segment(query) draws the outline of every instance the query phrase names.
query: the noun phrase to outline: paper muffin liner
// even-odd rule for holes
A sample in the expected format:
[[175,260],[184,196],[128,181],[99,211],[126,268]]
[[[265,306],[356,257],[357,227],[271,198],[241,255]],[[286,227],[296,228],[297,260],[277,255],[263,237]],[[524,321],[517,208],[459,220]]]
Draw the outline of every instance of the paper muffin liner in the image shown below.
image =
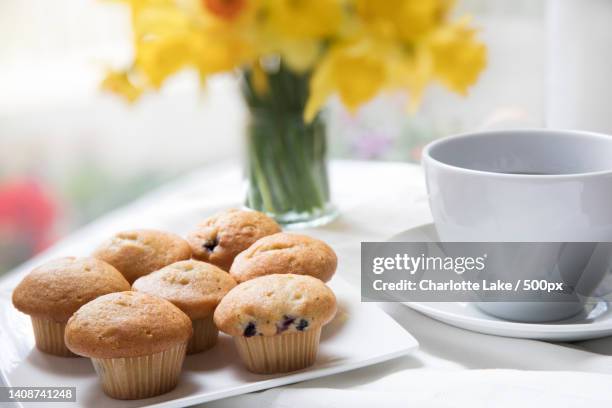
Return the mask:
[[236,336],[234,340],[241,358],[250,372],[265,374],[280,373],[298,370],[312,365],[316,359],[320,340],[321,328],[303,332],[271,336],[254,336],[250,337]]
[[211,348],[216,344],[218,337],[218,330],[213,321],[213,315],[209,316],[209,317],[192,321],[193,327],[193,335],[190,340],[187,347],[187,353],[192,354],[202,352]]
[[61,323],[48,319],[35,317],[31,316],[31,320],[32,324],[37,348],[46,353],[59,356],[70,357],[78,357],[65,346],[64,335],[66,323]]
[[92,358],[93,365],[101,380],[104,392],[111,397],[117,399],[139,399],[151,397],[165,393],[175,388],[178,382],[186,352],[187,343],[183,343],[177,346],[159,353],[136,357],[100,359]]

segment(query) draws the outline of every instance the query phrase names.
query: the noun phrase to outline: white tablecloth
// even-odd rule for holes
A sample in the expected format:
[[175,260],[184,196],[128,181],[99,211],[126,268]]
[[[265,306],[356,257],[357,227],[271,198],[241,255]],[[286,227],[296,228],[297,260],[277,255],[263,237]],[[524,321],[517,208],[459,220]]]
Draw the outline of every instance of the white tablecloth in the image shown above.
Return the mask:
[[[544,406],[583,407],[590,403],[608,407],[612,400],[612,337],[569,344],[504,338],[469,332],[437,322],[398,304],[382,304],[383,308],[420,342],[420,349],[412,355],[359,370],[262,392],[222,400],[205,405],[213,407],[333,407],[340,406],[363,407],[382,406],[399,407],[416,406],[433,407]],[[399,232],[431,221],[421,167],[399,163],[332,162],[331,177],[334,199],[342,215],[330,225],[305,232],[328,241],[338,253],[342,276],[358,289],[360,282],[360,242],[384,240]],[[22,274],[43,260],[60,255],[84,255],[90,253],[92,244],[121,229],[141,227],[160,228],[183,234],[202,218],[221,209],[240,206],[243,195],[240,167],[235,164],[226,163],[210,166],[186,176],[87,226],[14,271],[9,279],[17,282]]]

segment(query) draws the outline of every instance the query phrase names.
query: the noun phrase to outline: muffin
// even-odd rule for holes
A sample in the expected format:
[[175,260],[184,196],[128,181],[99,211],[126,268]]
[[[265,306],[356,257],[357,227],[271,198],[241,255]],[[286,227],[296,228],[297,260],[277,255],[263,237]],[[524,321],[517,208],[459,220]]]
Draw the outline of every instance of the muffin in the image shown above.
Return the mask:
[[191,250],[189,244],[182,238],[174,234],[161,231],[143,229],[120,232],[100,245],[95,251],[93,256],[112,265],[122,273],[131,284],[138,278],[173,263],[191,258]]
[[236,286],[236,282],[224,271],[214,265],[194,260],[188,260],[175,263],[136,280],[132,286],[134,291],[146,293],[164,298],[172,303],[180,309],[191,319],[193,327],[193,335],[187,347],[188,354],[204,351],[214,346],[218,337],[218,330],[213,321],[213,312],[221,300],[232,288]]
[[290,274],[275,274],[256,278],[240,284],[230,291],[221,301],[214,314],[214,322],[221,331],[233,337],[240,356],[248,369],[255,373],[277,373],[293,371],[312,365],[316,359],[322,326],[331,321],[336,312],[336,300],[332,291],[320,280],[310,276]]
[[289,273],[303,275],[309,275],[317,278],[324,282],[329,281],[335,272],[337,265],[337,256],[331,247],[320,240],[303,235],[286,233],[278,233],[260,239],[246,250],[237,256],[230,270],[231,276],[239,283],[264,275]]
[[14,306],[22,312],[30,315],[34,332],[37,349],[47,353],[60,356],[75,356],[66,347],[64,341],[64,332],[67,321],[81,306],[98,297],[109,293],[129,290],[130,286],[120,272],[110,265],[102,261],[92,258],[85,258],[65,257],[48,262],[31,271],[18,285],[13,292],[12,299]]
[[178,382],[188,342],[192,334],[191,320],[179,309],[171,303],[161,298],[143,293],[124,291],[99,297],[83,306],[71,317],[66,326],[65,339],[67,347],[76,354],[91,358],[93,365],[101,380],[104,392],[113,398],[122,399],[138,399],[152,397],[172,390]]
[[262,237],[280,232],[281,228],[273,219],[260,212],[255,211],[231,209],[215,215],[203,221],[187,238],[192,250],[194,258],[202,261],[211,263],[228,272],[236,256]]

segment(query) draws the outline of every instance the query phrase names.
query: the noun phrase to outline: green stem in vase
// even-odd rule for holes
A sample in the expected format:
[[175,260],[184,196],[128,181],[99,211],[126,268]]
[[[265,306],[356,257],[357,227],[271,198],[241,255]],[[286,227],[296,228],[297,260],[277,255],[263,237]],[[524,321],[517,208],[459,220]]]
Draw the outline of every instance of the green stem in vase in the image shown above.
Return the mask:
[[249,176],[250,174],[249,180],[252,185],[257,185],[257,188],[250,188],[248,200],[255,206],[265,209],[265,211],[273,212],[275,210],[271,193],[265,174],[259,159],[260,155],[255,151],[257,144],[255,143],[249,143],[248,145],[250,161]]
[[246,204],[250,207],[270,214],[282,223],[287,223],[320,216],[330,209],[326,161],[325,125],[320,115],[311,123],[304,123],[302,114],[308,93],[308,74],[301,75],[293,73],[281,65],[279,70],[268,75],[268,91],[262,95],[254,91],[251,74],[246,72],[244,79],[243,93],[251,114],[247,135],[248,153],[248,174],[249,186]]

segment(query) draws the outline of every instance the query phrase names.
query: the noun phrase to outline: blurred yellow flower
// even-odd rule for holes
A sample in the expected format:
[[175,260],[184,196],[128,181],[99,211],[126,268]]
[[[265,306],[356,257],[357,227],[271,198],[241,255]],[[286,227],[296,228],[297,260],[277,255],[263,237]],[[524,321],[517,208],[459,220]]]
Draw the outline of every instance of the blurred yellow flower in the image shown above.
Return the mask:
[[279,54],[289,68],[297,72],[302,73],[312,68],[320,57],[322,50],[322,46],[320,42],[316,40],[306,39],[288,39],[278,38],[278,39],[270,41],[269,52]]
[[461,94],[466,94],[469,86],[475,83],[481,71],[485,68],[487,61],[486,47],[477,40],[475,30],[469,26],[469,19],[463,19],[457,22],[443,26],[433,35],[428,45],[432,53],[434,76],[451,90]]
[[195,60],[197,46],[202,39],[188,15],[170,1],[150,1],[145,8],[145,0],[140,0],[133,2],[132,17],[132,22],[134,34],[135,59],[134,63],[135,69],[142,73],[148,81],[148,85],[154,88],[159,88],[165,79],[190,64]]
[[337,92],[342,102],[349,110],[353,111],[363,103],[374,97],[385,85],[388,80],[387,63],[381,51],[375,42],[368,40],[363,40],[352,43],[335,45],[329,50],[315,69],[310,85],[310,96],[305,109],[304,115],[305,121],[311,121],[326,101],[328,97]]
[[[125,95],[128,100],[135,101],[145,89],[158,89],[168,77],[185,68],[196,69],[203,80],[210,75],[237,69],[252,70],[254,84],[259,92],[267,92],[267,72],[259,64],[259,60],[276,56],[291,70],[310,79],[309,93],[304,112],[304,119],[312,120],[330,96],[337,94],[344,105],[352,112],[384,90],[401,89],[410,92],[410,108],[415,109],[427,85],[437,80],[454,92],[465,94],[486,65],[486,47],[477,39],[476,32],[467,19],[454,20],[450,15],[455,0],[123,0],[129,5],[132,16],[135,56],[128,73],[111,72],[104,83],[104,88]],[[131,78],[138,78],[138,85],[131,82]]]
[[323,47],[322,40],[336,36],[342,25],[344,9],[344,0],[262,0],[260,12],[259,27],[259,46],[262,54],[279,54],[290,68],[301,73],[311,68],[319,58]]
[[133,102],[139,98],[143,91],[142,87],[137,86],[130,81],[128,72],[111,71],[108,72],[106,77],[101,84],[101,89],[120,95],[130,102]]
[[421,101],[423,93],[427,85],[432,81],[433,71],[433,62],[430,54],[425,47],[421,45],[417,45],[409,54],[405,54],[397,58],[397,63],[393,64],[391,76],[392,78],[392,88],[402,89],[408,91],[410,97],[408,107],[410,112],[415,112]]
[[266,18],[265,24],[275,33],[280,36],[294,38],[322,38],[334,36],[338,31],[341,26],[343,11],[343,0],[266,0],[262,10]]
[[424,36],[443,22],[453,4],[453,0],[357,0],[356,5],[357,12],[367,27],[377,34],[385,36],[395,36],[404,41],[414,41]]

